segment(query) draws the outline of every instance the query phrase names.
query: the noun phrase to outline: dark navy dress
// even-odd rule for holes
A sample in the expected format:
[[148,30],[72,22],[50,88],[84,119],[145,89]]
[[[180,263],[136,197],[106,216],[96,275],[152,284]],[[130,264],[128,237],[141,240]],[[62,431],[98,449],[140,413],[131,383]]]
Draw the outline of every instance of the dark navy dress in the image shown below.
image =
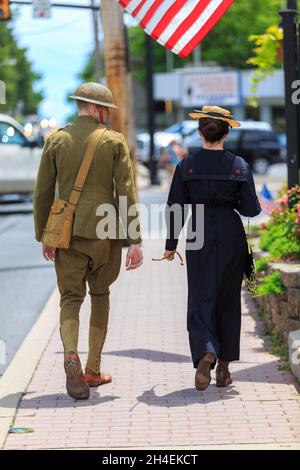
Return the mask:
[[[214,353],[219,360],[230,361],[239,360],[241,319],[241,287],[244,273],[247,250],[247,242],[244,228],[239,214],[253,218],[262,211],[256,195],[252,173],[248,164],[240,157],[234,155],[227,151],[203,149],[182,161],[177,165],[168,197],[168,206],[175,204],[190,205],[192,213],[189,222],[190,227],[195,230],[197,204],[204,204],[204,243],[201,249],[186,249],[188,284],[188,303],[187,326],[193,363],[196,368],[200,359],[208,352]],[[184,223],[184,216],[179,228],[172,217],[167,219],[168,233],[166,243],[166,250],[174,250],[177,246],[179,233]]]

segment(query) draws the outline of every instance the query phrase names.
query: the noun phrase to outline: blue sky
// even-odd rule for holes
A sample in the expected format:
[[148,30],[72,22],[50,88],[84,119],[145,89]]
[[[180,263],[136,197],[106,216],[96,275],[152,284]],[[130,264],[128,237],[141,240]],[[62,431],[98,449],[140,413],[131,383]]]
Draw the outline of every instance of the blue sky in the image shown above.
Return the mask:
[[[52,8],[52,14],[51,19],[33,19],[32,6],[18,6],[19,16],[14,22],[14,30],[19,45],[28,48],[28,57],[32,62],[35,70],[42,73],[43,77],[40,84],[45,93],[45,99],[40,108],[41,116],[56,118],[60,124],[64,124],[64,118],[72,112],[72,107],[66,103],[65,98],[67,91],[74,89],[79,83],[75,76],[84,66],[88,53],[92,50],[93,46],[92,14],[90,10],[69,9],[61,8]],[[91,0],[72,0],[73,3],[89,5]],[[56,0],[56,3],[67,3],[67,1]]]

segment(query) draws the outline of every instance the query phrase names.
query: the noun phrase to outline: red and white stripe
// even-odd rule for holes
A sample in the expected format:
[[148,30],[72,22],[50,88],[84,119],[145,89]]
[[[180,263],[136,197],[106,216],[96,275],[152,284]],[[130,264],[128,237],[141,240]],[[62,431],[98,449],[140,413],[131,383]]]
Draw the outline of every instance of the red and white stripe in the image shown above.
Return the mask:
[[121,5],[125,9],[136,19],[145,32],[161,44],[168,49],[184,58],[188,56],[222,17],[233,3],[235,0],[117,0]]
[[276,203],[272,200],[267,199],[260,195],[258,197],[259,202],[261,206],[262,212],[268,215],[274,210],[278,207],[277,206]]

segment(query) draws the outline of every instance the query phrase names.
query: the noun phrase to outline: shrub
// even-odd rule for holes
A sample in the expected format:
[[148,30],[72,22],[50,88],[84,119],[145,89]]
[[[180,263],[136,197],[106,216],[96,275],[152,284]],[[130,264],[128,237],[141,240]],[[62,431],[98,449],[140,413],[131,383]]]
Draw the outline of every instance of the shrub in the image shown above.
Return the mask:
[[278,271],[274,271],[273,273],[261,279],[259,284],[257,287],[256,295],[254,296],[258,297],[273,294],[278,295],[282,294],[285,290],[285,288],[281,280],[280,272]]
[[250,225],[249,228],[249,232],[252,234],[259,234],[260,230],[260,229],[259,225]]
[[256,265],[256,271],[259,272],[267,270],[268,266],[269,257],[263,257],[255,261]]
[[[259,244],[260,248],[269,252],[273,258],[281,259],[292,258],[300,258],[300,189],[298,185],[297,187],[291,188],[285,195],[282,190],[280,193],[281,197],[277,202],[278,208],[271,212],[270,217],[270,221],[262,226],[260,232],[261,235]],[[293,203],[292,207],[288,207],[288,201]]]

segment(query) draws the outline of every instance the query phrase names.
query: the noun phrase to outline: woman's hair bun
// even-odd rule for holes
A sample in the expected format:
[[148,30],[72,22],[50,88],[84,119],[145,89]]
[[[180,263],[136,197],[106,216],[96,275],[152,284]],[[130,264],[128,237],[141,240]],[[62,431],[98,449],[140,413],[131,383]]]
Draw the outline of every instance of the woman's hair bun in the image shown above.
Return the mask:
[[216,142],[221,140],[229,131],[229,125],[227,122],[220,120],[209,118],[199,118],[199,129],[202,133],[205,139],[210,142]]

